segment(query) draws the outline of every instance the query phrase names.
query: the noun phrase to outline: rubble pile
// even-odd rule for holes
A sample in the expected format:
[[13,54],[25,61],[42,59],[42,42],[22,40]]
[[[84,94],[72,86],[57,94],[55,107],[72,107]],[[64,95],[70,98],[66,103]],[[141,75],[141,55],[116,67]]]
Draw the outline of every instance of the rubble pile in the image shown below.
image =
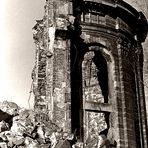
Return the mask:
[[[36,112],[32,110],[28,110],[23,108],[18,107],[15,103],[5,101],[5,102],[0,103],[0,148],[58,148],[63,147],[61,148],[66,148],[69,143],[70,146],[70,139],[68,142],[67,137],[69,133],[64,133],[59,127],[50,121],[47,115],[47,114]],[[65,143],[67,139],[67,144],[64,147],[62,146],[65,140]]]

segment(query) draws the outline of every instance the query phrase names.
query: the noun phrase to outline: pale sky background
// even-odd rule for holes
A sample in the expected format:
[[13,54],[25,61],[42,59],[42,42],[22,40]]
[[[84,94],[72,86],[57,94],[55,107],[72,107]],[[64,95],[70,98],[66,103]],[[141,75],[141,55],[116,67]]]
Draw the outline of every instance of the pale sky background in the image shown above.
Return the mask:
[[29,92],[30,90],[32,80],[31,77],[31,73],[34,65],[35,59],[35,46],[32,37],[32,28],[35,24],[35,20],[38,19],[42,19],[43,16],[45,0],[0,0],[0,101],[6,100],[15,102],[19,105],[24,107],[28,107]]

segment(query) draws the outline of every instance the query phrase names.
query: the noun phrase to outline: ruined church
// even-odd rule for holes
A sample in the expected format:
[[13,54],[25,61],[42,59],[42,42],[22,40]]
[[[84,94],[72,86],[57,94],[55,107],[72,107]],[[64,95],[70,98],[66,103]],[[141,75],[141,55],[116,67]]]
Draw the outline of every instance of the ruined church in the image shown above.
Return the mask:
[[36,47],[36,62],[32,73],[34,98],[34,109],[40,112],[47,114],[51,120],[65,132],[73,133],[77,136],[77,141],[81,142],[84,148],[99,136],[102,131],[110,142],[110,147],[125,148],[148,148],[148,142],[146,112],[146,108],[143,78],[143,61],[144,61],[142,44],[144,43],[147,36],[148,29],[148,25],[146,17],[144,13],[136,9],[129,3],[122,0],[46,0],[44,9],[45,11],[43,18],[40,20],[36,20],[36,24],[33,28],[33,37]]

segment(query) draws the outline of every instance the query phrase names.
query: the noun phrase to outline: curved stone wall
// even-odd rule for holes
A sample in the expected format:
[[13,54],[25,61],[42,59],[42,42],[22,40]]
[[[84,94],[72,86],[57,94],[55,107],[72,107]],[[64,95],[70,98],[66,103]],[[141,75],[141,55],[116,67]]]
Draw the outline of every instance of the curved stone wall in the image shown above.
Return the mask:
[[[119,147],[139,147],[142,143],[142,147],[147,147],[147,141],[144,137],[147,135],[144,131],[146,124],[146,120],[145,116],[141,121],[140,116],[145,115],[145,108],[141,106],[145,106],[142,79],[142,53],[141,42],[144,42],[147,32],[147,23],[146,19],[143,14],[138,12],[128,4],[121,1],[112,1],[106,0],[94,1],[90,0],[88,1],[84,1],[82,10],[75,9],[76,19],[75,28],[79,28],[79,32],[80,36],[79,40],[73,41],[73,43],[77,48],[78,54],[82,55],[89,50],[89,46],[99,45],[101,50],[103,45],[113,57],[115,70],[112,76],[116,79],[110,78],[116,82],[112,86],[112,90],[114,95],[110,97],[111,105],[115,107],[111,111],[110,116],[110,120],[114,120],[111,123],[110,128],[111,130],[107,133],[111,136],[110,139],[114,139]],[[143,132],[143,136],[141,138],[140,133]],[[86,108],[89,110],[93,109],[88,105],[91,108]],[[108,73],[109,78],[111,73]],[[142,126],[141,128],[138,126]]]
[[[147,110],[147,121],[148,119],[148,57],[147,59],[148,55],[148,38],[147,36],[145,43],[143,44],[144,52],[144,77],[145,93],[146,102]],[[146,16],[148,20],[148,1],[146,0],[139,0],[141,1],[137,0],[123,0],[128,3],[134,7],[139,11],[142,11]]]

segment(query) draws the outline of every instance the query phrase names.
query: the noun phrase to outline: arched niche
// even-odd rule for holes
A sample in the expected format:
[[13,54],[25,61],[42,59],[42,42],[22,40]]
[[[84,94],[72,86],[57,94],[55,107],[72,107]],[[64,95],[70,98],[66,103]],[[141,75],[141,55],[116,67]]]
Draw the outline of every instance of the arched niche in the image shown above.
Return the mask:
[[109,77],[108,68],[110,62],[111,64],[111,59],[109,55],[105,52],[103,51],[106,49],[103,49],[98,46],[89,46],[89,51],[84,54],[84,57],[82,63],[82,82],[83,82],[82,86],[83,92],[82,90],[83,98],[83,124],[84,142],[86,145],[89,144],[89,146],[93,147],[97,145],[98,137],[100,132],[105,130],[107,132],[110,127],[109,120],[109,112],[105,110],[102,110],[100,107],[101,104],[107,104],[112,101],[110,99],[109,101],[110,95],[109,84]]
[[[113,59],[109,51],[103,46],[100,47],[100,44],[94,44],[90,43],[92,44],[88,44],[87,48],[84,53],[80,54],[79,52],[76,57],[77,58],[73,58],[74,60],[71,67],[72,67],[71,88],[72,96],[71,109],[72,128],[72,132],[76,131],[78,137],[81,140],[86,142],[87,139],[89,134],[87,129],[87,133],[86,131],[86,126],[88,129],[89,123],[86,119],[86,112],[88,112],[89,116],[96,116],[96,119],[102,118],[103,120],[99,122],[98,121],[97,125],[92,125],[98,132],[96,135],[103,130],[107,128],[109,128],[109,116],[108,111],[103,111],[102,113],[100,107],[94,108],[94,111],[92,108],[88,108],[90,104],[87,107],[87,103],[103,103],[107,104],[111,102],[112,95],[112,91],[111,91],[109,86],[113,84],[112,80],[112,76],[113,76],[110,72],[112,71],[113,67]],[[98,123],[99,125],[102,121],[103,125],[103,126],[98,127]],[[94,124],[96,124],[95,121]]]

